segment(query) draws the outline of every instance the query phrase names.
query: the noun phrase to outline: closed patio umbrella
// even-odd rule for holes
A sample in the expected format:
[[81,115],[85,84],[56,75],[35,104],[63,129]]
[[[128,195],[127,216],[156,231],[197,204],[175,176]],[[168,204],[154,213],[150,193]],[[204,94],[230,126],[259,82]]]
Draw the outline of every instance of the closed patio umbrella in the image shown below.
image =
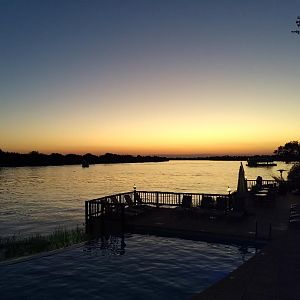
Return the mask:
[[247,191],[248,193],[247,186],[247,181],[246,183],[244,168],[242,162],[241,163],[239,170],[238,179],[237,190],[237,194],[239,197],[243,197],[247,196]]

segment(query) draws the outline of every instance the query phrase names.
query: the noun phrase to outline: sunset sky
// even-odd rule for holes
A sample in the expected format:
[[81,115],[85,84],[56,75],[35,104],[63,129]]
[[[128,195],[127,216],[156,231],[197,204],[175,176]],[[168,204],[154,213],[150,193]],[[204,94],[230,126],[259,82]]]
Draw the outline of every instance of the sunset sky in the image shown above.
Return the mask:
[[87,153],[102,154],[106,152],[137,154],[206,154],[271,154],[275,148],[291,140],[300,140],[300,36],[289,31],[296,29],[295,21],[300,12],[300,1],[231,0],[152,0],[62,1],[0,0],[0,148],[4,151],[28,152],[34,150],[46,153],[56,152],[67,153]]

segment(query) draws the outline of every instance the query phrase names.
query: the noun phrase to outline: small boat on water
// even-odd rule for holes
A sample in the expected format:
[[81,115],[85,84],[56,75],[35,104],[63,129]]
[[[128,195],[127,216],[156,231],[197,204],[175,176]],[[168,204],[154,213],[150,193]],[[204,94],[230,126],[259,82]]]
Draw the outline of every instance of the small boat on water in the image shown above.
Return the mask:
[[263,158],[249,158],[247,162],[247,166],[250,167],[268,167],[277,166],[277,164],[273,161],[269,159]]
[[83,160],[82,163],[82,168],[88,168],[89,167],[89,163],[85,160]]

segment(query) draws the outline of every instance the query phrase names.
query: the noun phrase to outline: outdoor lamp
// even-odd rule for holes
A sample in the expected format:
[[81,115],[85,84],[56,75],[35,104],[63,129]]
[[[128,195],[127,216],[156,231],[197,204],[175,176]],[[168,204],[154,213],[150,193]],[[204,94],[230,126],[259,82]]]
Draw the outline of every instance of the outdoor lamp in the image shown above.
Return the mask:
[[136,185],[134,183],[133,188],[133,190],[136,191]]
[[230,196],[231,190],[231,189],[228,185],[227,191]]

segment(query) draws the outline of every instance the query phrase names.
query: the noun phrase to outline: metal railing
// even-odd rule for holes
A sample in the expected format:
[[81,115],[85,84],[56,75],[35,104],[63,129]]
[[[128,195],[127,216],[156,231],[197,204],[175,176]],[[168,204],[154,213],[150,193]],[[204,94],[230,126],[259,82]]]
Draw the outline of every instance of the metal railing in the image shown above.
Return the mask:
[[[104,208],[105,204],[126,204],[125,195],[129,195],[132,199],[134,192],[129,192],[125,193],[122,193],[110,195],[99,198],[94,199],[85,201],[85,217],[86,221],[94,217],[97,217],[104,213]],[[117,203],[113,200],[113,199],[117,199]]]
[[[100,216],[104,214],[108,211],[110,206],[116,206],[119,204],[124,206],[130,206],[130,204],[125,197],[129,197],[132,201],[132,206],[137,204],[150,205],[158,207],[174,207],[182,205],[182,200],[184,196],[190,196],[192,199],[192,206],[196,207],[201,206],[202,200],[208,196],[214,203],[218,200],[216,199],[225,198],[228,202],[230,195],[228,194],[219,194],[197,193],[183,193],[173,192],[151,191],[131,191],[129,192],[121,193],[110,195],[95,199],[86,201],[85,204],[85,216],[86,224],[92,219]],[[278,187],[279,183],[275,180],[262,180],[262,187]],[[247,179],[247,186],[248,190],[250,190],[257,185],[257,181]]]
[[[262,186],[265,187],[277,187],[279,186],[279,182],[275,180],[262,180]],[[247,180],[247,186],[248,190],[251,190],[253,187],[257,185],[257,180],[251,180],[247,179],[246,182]]]
[[128,192],[111,195],[91,200],[85,201],[85,219],[87,224],[94,218],[96,218],[107,213],[110,207],[115,206],[115,207],[120,206],[130,206],[126,198],[129,196],[132,201],[133,206],[138,205],[151,205],[157,207],[172,207],[181,206],[184,196],[190,196],[192,199],[192,206],[196,207],[201,205],[202,199],[209,197],[215,203],[217,199],[224,198],[229,201],[230,194],[218,194],[196,193],[182,193],[172,192],[150,191],[131,191],[133,192]]

